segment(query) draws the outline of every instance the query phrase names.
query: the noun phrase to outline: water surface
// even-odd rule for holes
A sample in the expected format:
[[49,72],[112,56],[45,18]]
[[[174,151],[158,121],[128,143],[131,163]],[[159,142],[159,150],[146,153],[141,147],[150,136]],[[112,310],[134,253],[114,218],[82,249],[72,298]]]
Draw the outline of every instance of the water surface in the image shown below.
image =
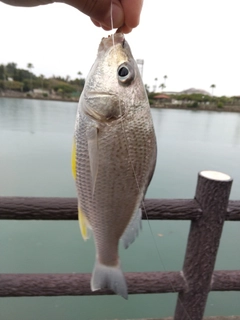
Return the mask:
[[[77,103],[0,98],[0,196],[76,197],[76,193],[70,166],[72,140]],[[236,113],[181,110],[153,110],[152,111],[157,136],[158,150],[158,159],[155,174],[147,194],[147,198],[194,198],[198,171],[203,170],[219,170],[232,176],[234,180],[230,199],[240,200],[240,114]],[[50,273],[91,272],[94,262],[94,245],[92,239],[83,243],[77,221],[0,221],[0,273]],[[90,320],[163,317],[173,315],[177,294],[160,294],[158,295],[130,295],[128,302],[117,296],[96,297],[4,298],[0,299],[0,320],[63,320],[92,319]],[[152,232],[148,223],[143,222],[143,231],[135,242],[128,250],[119,249],[124,271],[155,271],[180,270],[182,266],[189,227],[189,222],[179,221],[150,221]],[[240,241],[239,222],[226,222],[216,263],[216,269],[240,269],[240,250],[238,250]],[[240,293],[236,292],[210,293],[205,315],[221,315],[240,314]]]

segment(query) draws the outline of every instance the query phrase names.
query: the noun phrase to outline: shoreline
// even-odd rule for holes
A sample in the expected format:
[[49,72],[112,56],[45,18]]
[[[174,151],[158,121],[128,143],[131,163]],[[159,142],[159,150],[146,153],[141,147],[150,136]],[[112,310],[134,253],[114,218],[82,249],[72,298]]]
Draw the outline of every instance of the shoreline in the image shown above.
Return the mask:
[[20,99],[35,100],[39,100],[52,101],[67,102],[71,102],[78,103],[79,100],[77,99],[78,100],[68,99],[57,98],[41,97],[25,97],[9,96],[0,96],[0,100],[1,98],[14,99]]
[[17,94],[1,93],[0,91],[0,98],[6,98],[21,99],[38,100],[56,101],[71,102],[75,102],[75,103],[79,101],[79,97],[77,98],[63,98],[56,96],[48,96],[46,97],[38,95],[33,95],[29,96],[25,94]]
[[[155,109],[169,109],[178,110],[205,111],[226,112],[233,112],[240,113],[240,105],[236,105],[226,106],[226,105],[220,108],[214,105],[200,105],[197,107],[191,107],[185,104],[186,105],[181,105],[158,103],[160,104],[150,104],[150,108]],[[63,98],[54,96],[50,97],[45,97],[36,95],[34,96],[28,96],[21,94],[4,94],[0,93],[0,99],[3,98],[23,99],[34,100],[54,101],[65,102],[69,102],[78,103],[79,99],[80,98]]]
[[197,107],[191,107],[187,105],[179,105],[169,104],[167,105],[161,104],[157,105],[151,105],[149,106],[153,109],[167,109],[182,110],[201,111],[206,111],[225,112],[231,112],[240,113],[240,105],[236,105],[228,106],[226,105],[220,108],[214,105],[200,105]]

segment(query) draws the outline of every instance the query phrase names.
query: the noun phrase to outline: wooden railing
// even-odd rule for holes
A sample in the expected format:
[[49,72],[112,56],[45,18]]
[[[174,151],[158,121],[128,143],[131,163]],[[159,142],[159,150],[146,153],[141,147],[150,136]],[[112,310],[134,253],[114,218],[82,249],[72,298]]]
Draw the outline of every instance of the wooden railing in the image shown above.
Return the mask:
[[[171,200],[147,199],[144,203],[148,218],[152,220],[160,219],[171,220],[191,220],[191,225],[188,240],[183,270],[178,272],[159,272],[125,273],[129,294],[162,293],[179,292],[174,320],[202,319],[209,291],[240,291],[240,270],[232,271],[223,270],[219,271],[213,271],[223,226],[225,221],[240,221],[240,201],[229,201],[232,179],[226,175],[202,172],[198,176],[198,180],[195,198],[188,200]],[[0,297],[41,296],[107,295],[114,294],[108,290],[104,290],[92,292],[89,287],[91,274],[0,274]],[[0,197],[0,219],[31,220],[73,220],[77,219],[77,200],[73,198],[32,198],[10,197]],[[142,219],[146,219],[145,213]]]

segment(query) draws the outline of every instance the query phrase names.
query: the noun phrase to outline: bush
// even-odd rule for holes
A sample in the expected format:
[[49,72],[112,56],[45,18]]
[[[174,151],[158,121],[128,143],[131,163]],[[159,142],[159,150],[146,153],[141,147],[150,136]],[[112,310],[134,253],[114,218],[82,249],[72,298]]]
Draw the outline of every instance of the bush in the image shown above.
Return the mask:
[[54,87],[53,85],[53,90],[54,88],[55,92],[62,93],[71,93],[75,91],[75,90],[71,85],[63,83],[60,83],[56,84]]
[[23,91],[26,92],[30,91],[30,84],[28,80],[24,80],[23,87]]
[[14,81],[6,81],[0,80],[0,88],[10,90],[17,91],[21,91],[23,86],[24,85],[20,82]]
[[198,108],[198,102],[196,101],[188,105],[189,108]]
[[222,101],[218,101],[217,104],[217,108],[223,108],[224,106],[224,105]]

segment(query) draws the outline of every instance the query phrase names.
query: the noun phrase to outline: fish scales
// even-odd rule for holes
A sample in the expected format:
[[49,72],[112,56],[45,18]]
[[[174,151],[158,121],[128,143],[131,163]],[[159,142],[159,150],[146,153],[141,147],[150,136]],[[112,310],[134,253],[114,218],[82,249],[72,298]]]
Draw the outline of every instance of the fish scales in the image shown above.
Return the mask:
[[[86,218],[86,223],[93,233],[96,249],[96,262],[92,277],[91,286],[94,291],[106,287],[127,298],[127,287],[121,269],[118,254],[118,248],[119,240],[125,235],[126,247],[132,242],[138,233],[139,223],[139,209],[155,167],[156,157],[156,140],[148,101],[136,62],[134,61],[129,47],[122,34],[118,33],[114,35],[114,47],[111,38],[103,39],[99,47],[98,56],[87,78],[83,92],[80,98],[76,121],[74,141],[75,145],[76,179],[80,215]],[[127,83],[123,82],[131,76],[132,77]]]

